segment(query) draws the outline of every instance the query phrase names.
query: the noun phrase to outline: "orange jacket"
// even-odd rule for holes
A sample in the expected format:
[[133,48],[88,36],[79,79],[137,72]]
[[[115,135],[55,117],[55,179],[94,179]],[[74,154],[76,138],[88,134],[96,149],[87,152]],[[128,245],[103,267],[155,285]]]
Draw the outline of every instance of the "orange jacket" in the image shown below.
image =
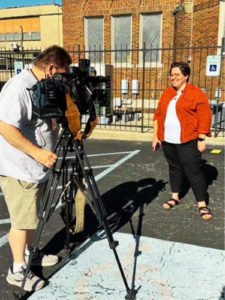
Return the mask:
[[[181,125],[181,136],[180,138],[182,143],[198,138],[199,134],[206,134],[207,136],[211,136],[210,130],[211,122],[211,111],[208,98],[204,92],[198,87],[187,83],[185,88],[183,92],[179,98],[176,105],[176,113]],[[158,120],[158,127],[157,136],[159,140],[164,141],[164,124],[169,103],[177,94],[176,90],[172,86],[164,91],[159,101],[158,106],[155,112],[153,120]]]

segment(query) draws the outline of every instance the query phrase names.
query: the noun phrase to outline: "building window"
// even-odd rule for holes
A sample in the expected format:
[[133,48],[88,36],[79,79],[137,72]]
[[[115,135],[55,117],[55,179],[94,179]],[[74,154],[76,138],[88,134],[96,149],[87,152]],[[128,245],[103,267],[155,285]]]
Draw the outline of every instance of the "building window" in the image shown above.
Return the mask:
[[41,38],[40,32],[32,32],[31,35],[31,39],[34,40],[40,40]]
[[22,39],[22,33],[15,33],[14,36],[14,40],[19,41],[23,40]]
[[114,59],[113,59],[115,63],[131,63],[131,51],[129,51],[131,48],[131,38],[132,26],[131,22],[132,20],[131,16],[115,16],[117,17],[113,17],[112,31],[113,39],[113,50],[115,50],[114,57]]
[[0,41],[5,41],[5,34],[0,33]]
[[30,18],[6,19],[4,19],[0,20],[0,41],[21,41],[22,39],[22,31],[23,33],[23,40],[39,40],[41,39],[40,28],[40,18],[38,17],[32,17]]
[[104,38],[103,40],[104,32],[104,21],[102,17],[100,18],[85,18],[85,23],[84,21],[85,29],[85,49],[89,52],[87,53],[86,54],[86,58],[89,58],[91,62],[95,63],[96,62],[103,62],[103,51],[102,53],[104,46]]
[[[158,50],[161,46],[161,33],[162,29],[161,20],[161,14],[142,14],[140,17],[140,47],[142,50],[144,43],[145,45],[146,50],[147,49],[145,53],[145,61],[148,62],[159,62],[160,60],[160,50]],[[141,61],[143,61],[143,53],[141,53],[142,57]]]

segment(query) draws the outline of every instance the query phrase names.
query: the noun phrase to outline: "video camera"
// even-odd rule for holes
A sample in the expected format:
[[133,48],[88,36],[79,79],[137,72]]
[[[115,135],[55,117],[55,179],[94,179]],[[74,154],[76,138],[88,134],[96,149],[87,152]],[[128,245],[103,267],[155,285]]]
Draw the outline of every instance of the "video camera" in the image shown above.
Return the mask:
[[106,100],[106,90],[100,88],[100,85],[109,81],[109,77],[100,76],[96,76],[96,70],[90,66],[90,60],[86,59],[79,59],[79,67],[70,66],[67,73],[57,73],[51,78],[42,79],[42,80],[36,83],[32,89],[33,93],[33,114],[39,118],[65,118],[66,104],[65,94],[69,93],[72,100],[76,104],[81,115],[89,113],[92,106],[93,102],[97,102],[103,105]]

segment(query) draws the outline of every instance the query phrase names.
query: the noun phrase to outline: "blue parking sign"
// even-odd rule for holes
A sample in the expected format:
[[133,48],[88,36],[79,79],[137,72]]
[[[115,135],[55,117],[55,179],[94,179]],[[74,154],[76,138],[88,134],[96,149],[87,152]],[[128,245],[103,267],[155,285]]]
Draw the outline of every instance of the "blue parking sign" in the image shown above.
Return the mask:
[[211,66],[210,64],[210,71],[215,72],[217,71],[217,65],[216,64],[212,64]]

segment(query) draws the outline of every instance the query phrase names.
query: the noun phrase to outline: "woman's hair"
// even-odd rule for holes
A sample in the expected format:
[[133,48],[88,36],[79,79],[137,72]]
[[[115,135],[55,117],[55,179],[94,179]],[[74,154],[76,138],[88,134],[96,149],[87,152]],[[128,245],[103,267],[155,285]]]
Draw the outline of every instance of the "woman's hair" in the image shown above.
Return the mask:
[[55,45],[54,45],[47,48],[38,55],[34,63],[34,65],[40,69],[42,69],[47,65],[52,63],[57,65],[60,68],[66,67],[70,65],[72,62],[72,60],[70,56],[66,50],[59,46]]
[[171,64],[170,69],[170,75],[172,70],[172,69],[176,67],[178,67],[183,75],[186,76],[188,76],[187,81],[187,82],[189,81],[190,73],[190,67],[188,63],[182,62],[175,62]]

